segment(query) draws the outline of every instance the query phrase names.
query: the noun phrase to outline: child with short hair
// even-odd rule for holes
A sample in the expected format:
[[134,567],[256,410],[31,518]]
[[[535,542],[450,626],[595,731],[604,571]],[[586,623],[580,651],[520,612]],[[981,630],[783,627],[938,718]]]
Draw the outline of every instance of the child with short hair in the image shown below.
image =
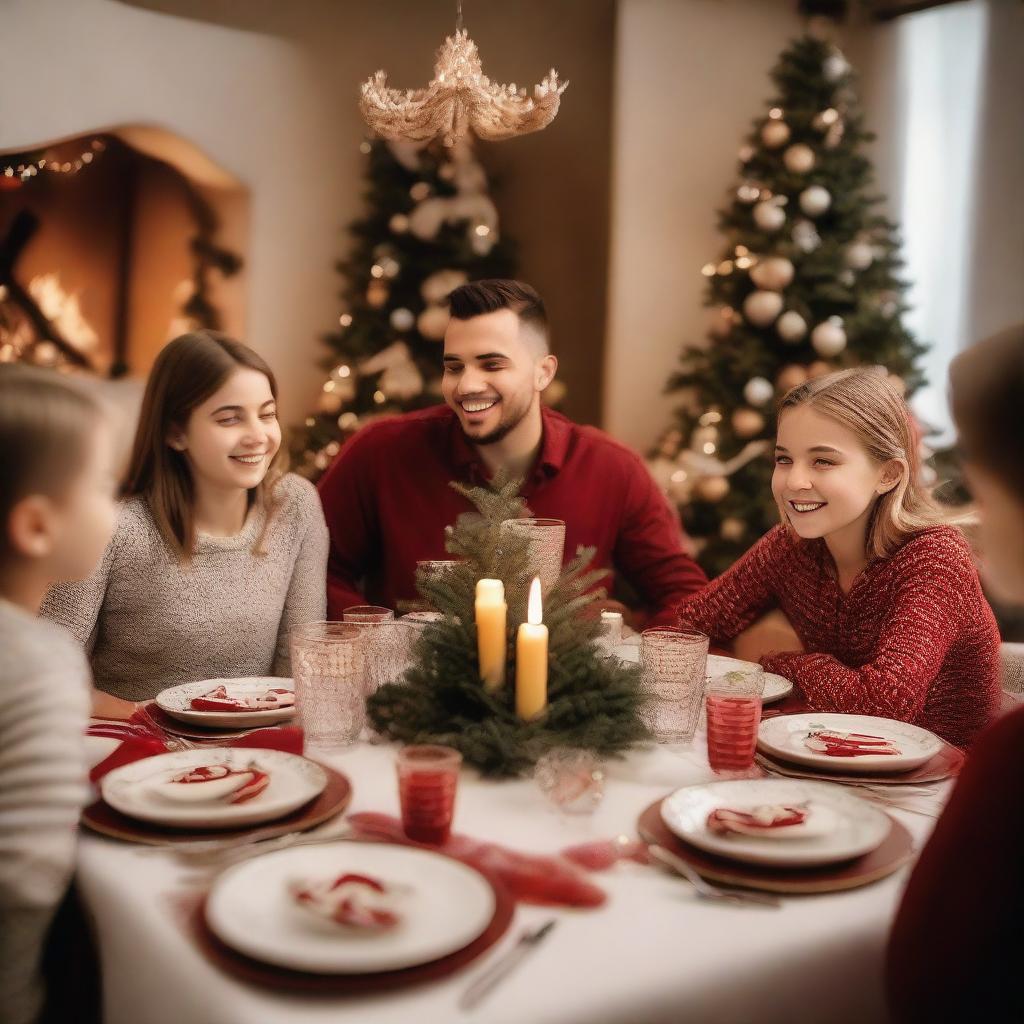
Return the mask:
[[902,395],[888,379],[871,369],[852,369],[831,374],[792,389],[781,399],[772,489],[783,520],[719,577],[679,607],[680,617],[725,644],[773,606],[785,612],[804,650],[774,653],[761,658],[762,666],[793,681],[813,711],[874,715],[909,722],[928,728],[956,746],[966,747],[991,717],[998,701],[998,628],[982,591],[966,538],[952,525],[957,519],[935,503],[921,482],[916,432]]
[[277,385],[270,367],[254,350],[217,332],[203,330],[177,337],[160,352],[148,379],[114,535],[96,572],[82,584],[57,586],[47,597],[42,613],[69,628],[88,649],[98,694],[93,705],[98,714],[128,717],[137,703],[179,683],[220,677],[287,676],[290,672],[288,636],[292,626],[325,618],[328,533],[319,497],[311,482],[285,471],[286,455],[277,416]]
[[89,669],[80,647],[64,629],[36,617],[45,592],[56,581],[81,579],[93,571],[109,539],[115,521],[113,435],[97,403],[53,372],[0,364],[0,620],[0,947],[0,993],[4,1021],[14,1024],[36,1020],[44,998],[38,967],[46,933],[73,873],[76,823],[88,795],[84,738],[89,712]]

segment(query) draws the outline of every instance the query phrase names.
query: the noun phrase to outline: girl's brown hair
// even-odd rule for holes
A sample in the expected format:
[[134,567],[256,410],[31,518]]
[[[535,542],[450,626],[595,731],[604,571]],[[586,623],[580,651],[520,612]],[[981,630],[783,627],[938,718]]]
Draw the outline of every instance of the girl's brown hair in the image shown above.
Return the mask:
[[[175,431],[184,430],[194,409],[216,392],[240,366],[265,374],[275,401],[278,395],[276,380],[268,364],[249,347],[216,331],[200,330],[180,336],[167,344],[158,355],[147,382],[128,469],[121,489],[122,497],[143,496],[164,540],[183,562],[189,561],[195,545],[194,502],[194,482],[185,454],[170,447],[169,439]],[[287,454],[283,444],[275,455],[261,483],[249,492],[249,506],[259,503],[266,511],[266,522],[255,546],[256,553],[262,553],[262,542],[274,510],[274,488],[287,469]]]
[[54,371],[36,369],[20,365],[0,365],[0,476],[0,555],[8,550],[7,531],[8,518],[16,503],[33,494],[42,494],[58,499],[63,497],[85,464],[99,424],[105,417],[100,403],[78,386]]
[[1024,437],[1021,427],[1021,405],[1024,398],[1024,324],[1017,324],[959,354],[953,362],[950,371],[950,398],[959,436],[959,444],[965,458],[995,475],[1024,503]]
[[[871,458],[879,463],[896,462],[902,469],[897,485],[876,499],[869,519],[866,540],[867,558],[886,558],[914,533],[937,525],[957,525],[970,522],[971,518],[940,506],[922,481],[918,431],[901,393],[889,379],[874,369],[855,368],[826,375],[793,388],[780,400],[779,419],[787,409],[807,405],[852,431]],[[779,506],[783,522],[788,522],[784,509]]]

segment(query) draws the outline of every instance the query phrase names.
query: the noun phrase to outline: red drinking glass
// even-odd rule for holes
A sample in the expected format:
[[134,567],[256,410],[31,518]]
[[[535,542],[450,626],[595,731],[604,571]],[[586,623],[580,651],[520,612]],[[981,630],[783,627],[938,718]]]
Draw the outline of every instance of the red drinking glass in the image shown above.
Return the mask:
[[709,764],[714,771],[746,770],[753,766],[759,724],[761,716],[764,679],[763,670],[733,671],[708,679],[706,693],[707,737]]
[[407,746],[398,753],[397,768],[403,829],[407,837],[413,841],[438,845],[443,844],[449,837],[453,818],[455,799],[462,756],[458,751],[448,747],[432,745]]

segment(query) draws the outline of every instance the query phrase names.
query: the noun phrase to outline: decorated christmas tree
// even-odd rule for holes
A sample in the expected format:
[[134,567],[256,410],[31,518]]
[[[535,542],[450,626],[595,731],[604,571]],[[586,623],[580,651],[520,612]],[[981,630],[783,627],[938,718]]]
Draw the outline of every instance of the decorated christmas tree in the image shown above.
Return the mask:
[[858,365],[876,366],[911,393],[922,381],[914,362],[925,349],[900,323],[906,309],[896,228],[877,208],[884,198],[872,192],[873,170],[862,150],[871,138],[858,108],[853,71],[841,51],[818,28],[789,44],[771,74],[776,89],[739,153],[740,176],[718,218],[725,243],[717,257],[703,266],[711,315],[707,345],[688,344],[668,388],[684,397],[674,425],[663,435],[649,463],[656,478],[677,504],[707,571],[718,574],[778,520],[770,487],[774,403],[788,388],[836,369]]
[[487,176],[466,140],[451,146],[375,141],[361,144],[367,158],[365,214],[351,225],[352,251],[337,267],[343,278],[342,307],[337,330],[326,338],[329,353],[322,364],[327,373],[317,407],[296,439],[297,468],[312,478],[319,475],[349,434],[375,417],[419,408],[440,402],[441,345],[448,319],[445,302],[451,290],[468,280],[511,275],[513,264],[510,243],[501,237],[496,209],[488,191]]

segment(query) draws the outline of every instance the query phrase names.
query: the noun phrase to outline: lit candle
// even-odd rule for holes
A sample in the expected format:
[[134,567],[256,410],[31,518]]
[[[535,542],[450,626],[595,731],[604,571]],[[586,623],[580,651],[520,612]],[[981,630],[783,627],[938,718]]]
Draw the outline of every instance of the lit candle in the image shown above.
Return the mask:
[[520,625],[517,636],[516,653],[516,710],[519,717],[525,720],[534,718],[544,711],[547,703],[548,651],[548,628],[542,624],[542,606],[540,578],[534,578],[529,592],[527,622]]
[[502,580],[482,579],[477,582],[475,602],[475,619],[477,630],[479,673],[487,691],[495,691],[504,685],[506,669],[506,636],[507,608]]

